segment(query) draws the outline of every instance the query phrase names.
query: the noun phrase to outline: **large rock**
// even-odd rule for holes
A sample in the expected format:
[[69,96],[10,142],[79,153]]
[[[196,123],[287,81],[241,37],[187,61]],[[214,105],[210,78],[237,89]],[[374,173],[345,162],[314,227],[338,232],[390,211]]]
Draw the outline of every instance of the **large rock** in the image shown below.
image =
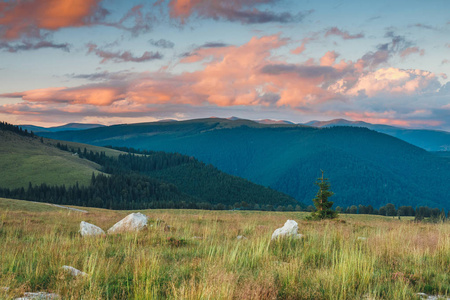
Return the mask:
[[37,300],[41,300],[56,299],[60,299],[60,297],[59,295],[54,293],[40,292],[26,292],[25,294],[24,292],[24,297],[16,298],[14,299],[17,300],[32,300],[30,299]]
[[97,226],[94,225],[84,221],[83,220],[80,224],[80,234],[83,236],[89,236],[104,235],[105,233],[102,229]]
[[143,229],[147,226],[148,221],[148,217],[147,216],[140,213],[132,213],[111,227],[106,233],[111,234],[123,232],[128,232],[139,231]]
[[292,220],[287,220],[283,227],[277,229],[273,232],[272,237],[271,239],[274,240],[279,238],[286,237],[300,238],[303,236],[300,234],[298,234],[298,224],[296,221]]
[[68,266],[64,265],[63,267],[62,265],[62,270],[63,268],[66,272],[75,277],[80,276],[87,276],[88,274],[77,269],[70,266]]

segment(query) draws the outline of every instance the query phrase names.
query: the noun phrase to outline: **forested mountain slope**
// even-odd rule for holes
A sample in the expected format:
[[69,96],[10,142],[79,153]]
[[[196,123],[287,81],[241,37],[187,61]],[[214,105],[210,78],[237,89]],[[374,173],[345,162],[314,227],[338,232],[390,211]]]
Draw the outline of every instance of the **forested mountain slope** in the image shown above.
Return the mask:
[[225,172],[246,178],[259,184],[265,185],[286,193],[305,203],[309,203],[318,189],[314,184],[322,169],[330,180],[332,189],[335,193],[333,199],[336,205],[347,206],[354,204],[372,204],[375,208],[390,202],[399,205],[423,205],[450,208],[448,196],[450,192],[450,161],[442,158],[394,137],[364,128],[348,127],[317,128],[295,125],[266,125],[246,120],[204,119],[178,122],[165,122],[119,125],[74,132],[65,132],[45,134],[60,139],[102,145],[126,146],[143,149],[163,151],[171,151],[193,156],[204,162],[212,164]]
[[360,121],[350,121],[343,119],[334,119],[336,120],[324,121],[314,121],[304,124],[309,126],[318,127],[349,126],[358,127],[364,127],[399,138],[400,139],[429,151],[450,151],[450,132],[438,130],[416,129],[408,129],[399,127],[377,124],[373,124]]
[[1,169],[0,196],[53,203],[121,209],[164,208],[216,208],[224,209],[232,207],[237,202],[249,208],[269,206],[270,209],[290,205],[294,207],[299,204],[295,199],[277,191],[253,183],[247,180],[224,173],[211,165],[207,165],[194,158],[176,153],[154,152],[129,153],[106,148],[101,148],[83,144],[44,139],[2,123],[0,127],[0,163]]

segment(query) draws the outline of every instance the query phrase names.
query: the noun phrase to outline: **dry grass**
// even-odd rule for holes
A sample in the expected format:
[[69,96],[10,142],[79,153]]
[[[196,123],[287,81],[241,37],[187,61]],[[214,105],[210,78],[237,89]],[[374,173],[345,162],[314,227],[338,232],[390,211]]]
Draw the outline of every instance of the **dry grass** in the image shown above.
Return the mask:
[[[130,212],[92,209],[86,214],[49,207],[48,211],[31,205],[29,210],[21,201],[16,207],[8,200],[0,199],[0,208],[9,203],[8,209],[0,211],[0,287],[10,286],[9,292],[0,292],[0,298],[13,298],[27,291],[45,291],[58,293],[65,299],[327,299],[415,299],[417,292],[445,295],[450,294],[450,224],[414,224],[409,221],[373,216],[343,216],[337,221],[309,222],[304,220],[305,213],[178,210],[144,210],[151,220],[148,230],[135,234],[126,234],[94,238],[81,238],[77,232],[80,220],[90,222],[107,229]],[[306,236],[303,240],[286,240],[271,244],[270,238],[274,229],[282,226],[287,219],[295,219],[299,224],[299,231]],[[61,265],[70,265],[89,274],[88,278],[73,278],[62,271]],[[245,235],[247,240],[237,240],[236,235]],[[361,235],[368,240],[357,240]]]

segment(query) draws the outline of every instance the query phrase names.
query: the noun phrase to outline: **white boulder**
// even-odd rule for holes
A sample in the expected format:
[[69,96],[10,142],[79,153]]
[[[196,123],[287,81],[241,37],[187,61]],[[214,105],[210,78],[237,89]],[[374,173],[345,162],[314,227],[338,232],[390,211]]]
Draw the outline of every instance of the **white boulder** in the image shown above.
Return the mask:
[[284,237],[302,238],[302,234],[298,234],[298,224],[296,221],[292,220],[287,220],[283,227],[277,229],[273,232],[271,240],[273,240]]
[[146,227],[148,222],[148,218],[146,215],[139,213],[132,213],[123,219],[112,226],[107,232],[108,234],[112,234],[116,233],[125,232],[139,231]]
[[81,271],[77,269],[70,266],[68,266],[64,265],[63,267],[62,265],[62,270],[63,268],[66,272],[75,277],[80,276],[87,276],[87,273]]
[[83,220],[80,224],[80,234],[83,236],[89,236],[104,235],[105,233],[102,229],[97,226],[94,225],[84,221]]
[[61,297],[59,295],[54,293],[40,292],[26,292],[25,294],[24,292],[24,297],[16,298],[14,299],[16,300],[32,300],[30,299],[36,300],[58,299]]
[[420,299],[436,300],[440,299],[444,299],[449,300],[450,298],[439,295],[428,295],[425,293],[422,292],[420,293],[415,294],[420,297]]

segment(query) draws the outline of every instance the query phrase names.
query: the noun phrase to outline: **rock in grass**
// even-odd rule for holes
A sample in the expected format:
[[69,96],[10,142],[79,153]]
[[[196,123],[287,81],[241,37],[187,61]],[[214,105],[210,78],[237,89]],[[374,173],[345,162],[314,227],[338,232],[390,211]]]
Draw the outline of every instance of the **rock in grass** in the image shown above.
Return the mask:
[[277,229],[273,232],[271,240],[275,240],[279,238],[287,237],[298,238],[302,238],[302,234],[298,234],[298,224],[296,221],[292,220],[287,220],[283,227]]
[[59,295],[54,293],[40,292],[26,292],[28,293],[24,293],[24,297],[16,298],[14,299],[17,300],[41,300],[56,299],[60,299],[60,297]]
[[237,240],[247,240],[247,237],[240,235],[238,235],[237,238]]
[[420,299],[435,300],[441,299],[445,299],[449,300],[450,298],[447,298],[443,296],[428,295],[425,293],[417,293],[416,295],[420,297]]
[[66,272],[75,277],[80,276],[87,276],[88,274],[77,269],[70,266],[68,266],[64,265],[63,267],[62,265],[62,270],[63,268]]
[[104,235],[105,233],[102,229],[97,226],[94,225],[84,221],[83,220],[80,224],[80,234],[83,236],[89,236]]
[[132,213],[111,227],[106,233],[111,234],[123,232],[128,232],[139,231],[143,229],[147,226],[148,221],[148,217],[147,216],[140,213]]

